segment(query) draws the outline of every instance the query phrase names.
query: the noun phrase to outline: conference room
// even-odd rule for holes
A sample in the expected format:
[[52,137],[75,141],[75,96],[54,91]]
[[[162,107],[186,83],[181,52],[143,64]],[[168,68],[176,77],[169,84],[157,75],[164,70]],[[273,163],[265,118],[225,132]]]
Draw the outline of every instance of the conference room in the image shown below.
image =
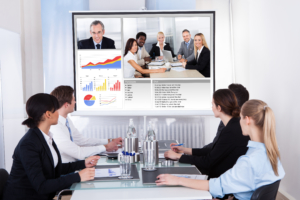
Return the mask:
[[[93,199],[125,200],[134,199],[203,199],[295,200],[299,194],[299,149],[296,141],[300,140],[297,127],[297,109],[289,109],[288,105],[294,105],[300,97],[296,92],[299,57],[297,49],[299,31],[294,25],[297,19],[299,3],[291,1],[279,2],[270,1],[202,0],[144,0],[112,1],[94,0],[65,1],[14,0],[0,2],[0,190],[0,200],[29,199],[60,199],[64,200]],[[278,43],[278,36],[287,34],[286,41]],[[278,22],[290,21],[278,28]]]

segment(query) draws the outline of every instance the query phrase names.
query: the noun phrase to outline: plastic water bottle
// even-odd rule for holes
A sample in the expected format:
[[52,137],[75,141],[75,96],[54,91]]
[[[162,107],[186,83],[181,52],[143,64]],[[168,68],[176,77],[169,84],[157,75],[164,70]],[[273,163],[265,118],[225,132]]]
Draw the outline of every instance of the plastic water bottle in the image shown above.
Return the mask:
[[149,121],[148,130],[145,140],[147,141],[151,141],[156,140],[156,136],[153,128],[152,121]]
[[137,137],[136,132],[136,131],[135,127],[133,123],[133,119],[131,119],[130,118],[129,123],[127,134],[127,138],[136,138]]

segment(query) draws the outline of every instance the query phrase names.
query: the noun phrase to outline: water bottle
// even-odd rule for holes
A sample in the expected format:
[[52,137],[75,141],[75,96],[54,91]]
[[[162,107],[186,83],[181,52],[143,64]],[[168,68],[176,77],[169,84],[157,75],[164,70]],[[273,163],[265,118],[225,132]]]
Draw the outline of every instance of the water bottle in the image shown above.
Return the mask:
[[147,141],[151,141],[156,140],[156,136],[153,128],[152,121],[149,121],[148,130],[145,140]]
[[135,127],[133,123],[133,119],[131,119],[130,118],[129,123],[127,134],[127,138],[136,138],[137,137],[136,132],[136,131]]

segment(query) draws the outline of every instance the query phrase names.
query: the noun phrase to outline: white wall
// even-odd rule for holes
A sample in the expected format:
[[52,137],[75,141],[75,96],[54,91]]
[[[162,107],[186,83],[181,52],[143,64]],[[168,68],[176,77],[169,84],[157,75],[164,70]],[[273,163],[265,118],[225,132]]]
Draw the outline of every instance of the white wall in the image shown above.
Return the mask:
[[281,158],[286,174],[280,185],[281,189],[287,192],[298,199],[300,195],[300,177],[299,173],[300,165],[300,152],[299,143],[300,139],[299,126],[300,95],[299,90],[300,58],[300,53],[299,49],[300,43],[300,28],[299,24],[300,14],[299,10],[300,6],[300,1],[291,0],[281,1],[267,0],[263,1],[259,0],[250,0],[249,14],[250,24],[249,28],[250,64],[249,68],[250,74],[250,89],[251,97],[263,100],[274,110],[277,122],[277,138],[280,149]]

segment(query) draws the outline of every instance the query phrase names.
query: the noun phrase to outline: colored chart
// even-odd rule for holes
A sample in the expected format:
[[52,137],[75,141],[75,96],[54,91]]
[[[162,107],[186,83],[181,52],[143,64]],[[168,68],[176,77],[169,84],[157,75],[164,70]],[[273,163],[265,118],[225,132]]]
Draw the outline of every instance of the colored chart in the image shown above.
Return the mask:
[[117,56],[112,59],[107,59],[103,62],[98,62],[96,63],[90,62],[86,65],[82,65],[81,68],[84,69],[121,69],[121,56]]
[[84,91],[93,91],[93,82],[90,82],[90,83],[86,85],[86,86],[81,89]]
[[86,95],[84,98],[84,103],[88,106],[93,106],[96,100],[95,96],[90,95]]
[[102,95],[100,102],[100,105],[103,106],[107,106],[112,104],[116,102],[116,96],[107,96],[103,97]]
[[110,87],[110,91],[121,91],[121,86],[119,80],[117,80],[117,82],[112,86],[114,87]]
[[106,91],[107,90],[106,83],[106,78],[104,82],[102,85],[97,87],[96,85],[96,91]]

